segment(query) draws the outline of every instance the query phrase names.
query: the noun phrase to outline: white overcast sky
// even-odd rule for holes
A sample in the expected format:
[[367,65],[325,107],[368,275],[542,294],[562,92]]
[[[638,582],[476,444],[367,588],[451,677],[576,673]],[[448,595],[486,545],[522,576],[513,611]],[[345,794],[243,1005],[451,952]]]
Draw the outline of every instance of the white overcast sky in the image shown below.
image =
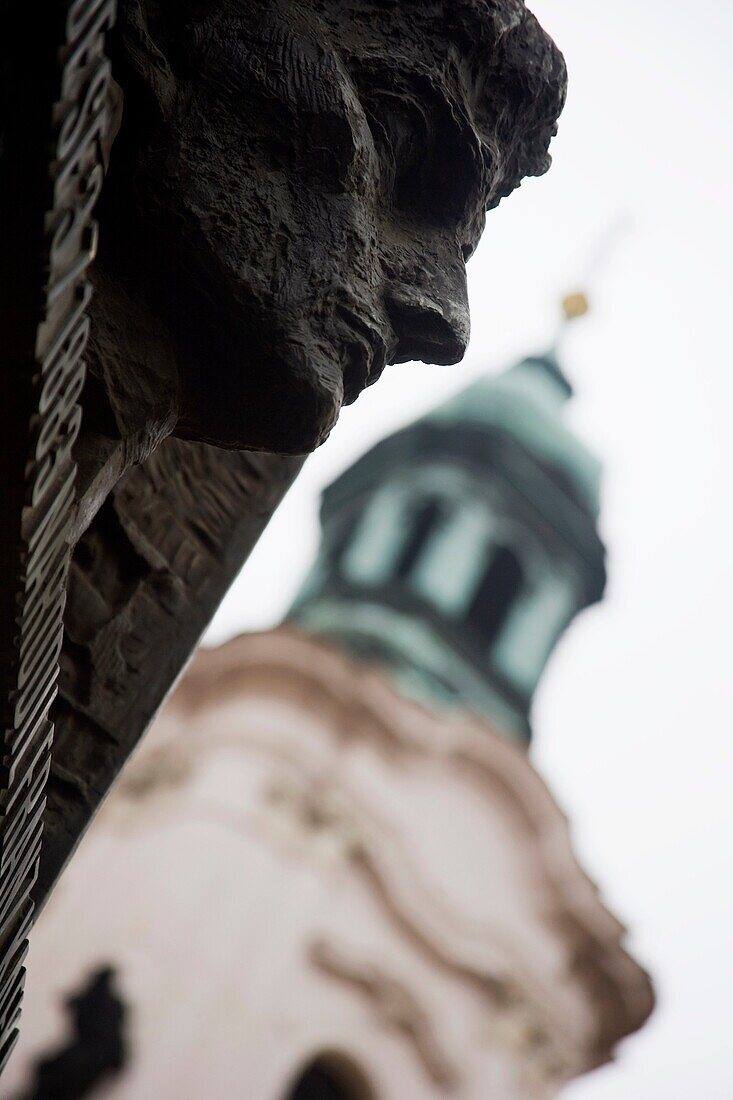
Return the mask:
[[618,1061],[569,1088],[566,1100],[731,1100],[733,1093],[733,901],[732,870],[733,784],[731,637],[733,542],[733,382],[731,372],[732,256],[733,0],[530,0],[529,4],[566,54],[571,84],[549,176],[528,182],[489,216],[483,242],[469,266],[474,335],[465,362],[457,367],[394,366],[343,415],[331,438],[309,462],[216,616],[205,641],[211,644],[240,631],[272,625],[284,613],[318,545],[317,502],[322,487],[380,437],[407,422],[474,378],[545,346],[554,328],[558,296],[575,284],[598,237],[618,218],[630,217],[631,229],[593,285],[594,310],[567,337],[563,361],[578,391],[568,414],[605,463],[602,527],[611,557],[608,598],[576,621],[552,660],[536,700],[534,760],[571,818],[577,851],[609,903],[629,926],[631,947],[653,973],[660,1003],[650,1025],[621,1048]]

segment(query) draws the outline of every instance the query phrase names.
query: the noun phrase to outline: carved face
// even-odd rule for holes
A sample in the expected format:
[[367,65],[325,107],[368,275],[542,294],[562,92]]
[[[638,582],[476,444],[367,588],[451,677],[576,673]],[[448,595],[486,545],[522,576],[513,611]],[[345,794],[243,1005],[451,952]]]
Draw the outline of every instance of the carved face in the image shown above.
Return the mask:
[[[220,0],[208,3],[128,0],[122,7],[117,77],[125,95],[123,122],[112,156],[102,215],[99,311],[106,311],[105,331],[140,330],[147,350],[165,343],[160,370],[175,397],[178,434],[223,446],[303,453],[323,442],[344,403],[352,401],[390,363],[411,360],[451,364],[462,357],[469,335],[465,266],[483,228],[484,212],[528,174],[542,173],[566,86],[562,59],[520,0],[394,0]],[[121,367],[103,365],[116,409],[156,380],[149,363],[156,352],[132,354]],[[125,321],[109,321],[123,299]]]

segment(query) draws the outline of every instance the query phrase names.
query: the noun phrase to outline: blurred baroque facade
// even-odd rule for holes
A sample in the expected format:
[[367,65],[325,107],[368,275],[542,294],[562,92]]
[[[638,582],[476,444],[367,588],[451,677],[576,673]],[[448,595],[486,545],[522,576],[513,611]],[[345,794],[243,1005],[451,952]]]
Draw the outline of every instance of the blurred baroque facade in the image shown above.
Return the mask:
[[[172,1100],[251,1100],[532,1100],[554,1096],[567,1081],[608,1060],[620,1038],[642,1025],[653,1005],[649,979],[623,947],[624,932],[572,855],[566,820],[526,756],[532,694],[554,645],[574,614],[603,595],[605,554],[597,533],[599,465],[562,422],[569,387],[553,356],[528,359],[496,378],[480,381],[428,416],[381,443],[333,484],[323,497],[323,548],[285,626],[201,652],[92,829],[37,925],[28,983],[25,1026],[3,1095],[41,1097],[41,1080],[85,1080],[83,1088],[55,1095]],[[106,1037],[92,1040],[108,1061],[90,1058],[81,1009],[92,990]]]

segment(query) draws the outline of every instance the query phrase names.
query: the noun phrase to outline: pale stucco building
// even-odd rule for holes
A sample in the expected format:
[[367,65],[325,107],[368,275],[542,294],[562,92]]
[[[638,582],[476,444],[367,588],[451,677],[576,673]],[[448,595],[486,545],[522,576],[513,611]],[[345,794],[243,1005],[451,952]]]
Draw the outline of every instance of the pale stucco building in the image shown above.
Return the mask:
[[[526,755],[531,695],[551,648],[574,614],[603,593],[604,553],[596,532],[599,467],[561,423],[562,404],[570,392],[553,359],[531,359],[380,445],[327,492],[323,549],[286,626],[200,653],[88,835],[35,928],[20,1044],[3,1081],[2,1097],[63,1095],[132,1100],[438,1100],[541,1100],[557,1095],[567,1081],[609,1059],[620,1039],[643,1024],[653,1005],[649,978],[624,949],[624,931],[573,856],[566,820]],[[41,1093],[37,1069],[46,1059],[45,1079],[68,1084],[86,1074],[84,1091]],[[74,993],[85,1007],[69,1014],[59,1005]]]

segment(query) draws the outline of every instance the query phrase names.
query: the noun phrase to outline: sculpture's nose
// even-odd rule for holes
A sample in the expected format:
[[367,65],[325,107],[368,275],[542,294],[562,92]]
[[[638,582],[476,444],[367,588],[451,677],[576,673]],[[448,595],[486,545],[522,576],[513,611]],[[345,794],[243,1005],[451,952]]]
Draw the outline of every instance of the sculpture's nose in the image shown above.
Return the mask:
[[470,328],[468,309],[464,302],[455,302],[438,301],[420,289],[411,288],[392,291],[386,296],[387,309],[397,338],[397,346],[394,362],[404,362],[415,360],[438,364],[450,364],[458,362],[464,355],[468,342]]
[[397,341],[396,351],[392,358],[397,363],[416,360],[434,364],[452,364],[460,361],[465,353],[470,333],[470,323],[468,305],[465,297],[456,298],[442,294],[436,294],[420,287],[401,287],[388,290],[385,299],[387,309]]

